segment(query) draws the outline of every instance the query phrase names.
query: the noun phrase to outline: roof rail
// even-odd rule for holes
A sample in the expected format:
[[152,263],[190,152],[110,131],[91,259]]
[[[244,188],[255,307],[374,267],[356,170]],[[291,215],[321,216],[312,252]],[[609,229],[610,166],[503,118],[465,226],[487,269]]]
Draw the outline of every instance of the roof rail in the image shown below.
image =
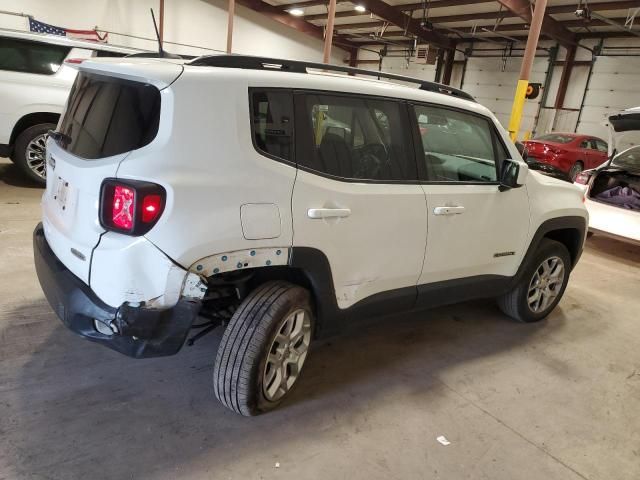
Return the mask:
[[313,62],[309,62],[262,57],[231,54],[232,55],[207,55],[198,57],[188,63],[189,65],[262,70],[272,70],[296,73],[308,73],[307,69],[341,72],[356,75],[363,75],[400,81],[417,84],[421,90],[449,95],[476,102],[472,96],[462,90],[438,83],[406,76],[377,71]]

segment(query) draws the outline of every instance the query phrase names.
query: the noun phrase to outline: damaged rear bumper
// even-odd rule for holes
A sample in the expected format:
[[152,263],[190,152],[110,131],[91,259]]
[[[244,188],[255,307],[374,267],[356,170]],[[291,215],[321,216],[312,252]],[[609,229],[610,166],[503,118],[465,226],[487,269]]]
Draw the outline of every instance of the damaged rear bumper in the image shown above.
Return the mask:
[[200,300],[182,297],[174,307],[161,309],[147,308],[143,305],[135,307],[125,303],[118,308],[110,306],[101,301],[87,285],[69,271],[58,259],[50,248],[44,235],[42,224],[38,224],[33,235],[34,259],[39,282],[49,303],[57,315],[69,329],[93,342],[99,343],[126,355],[137,358],[164,356],[177,353],[184,343],[194,319],[197,317],[201,304]]

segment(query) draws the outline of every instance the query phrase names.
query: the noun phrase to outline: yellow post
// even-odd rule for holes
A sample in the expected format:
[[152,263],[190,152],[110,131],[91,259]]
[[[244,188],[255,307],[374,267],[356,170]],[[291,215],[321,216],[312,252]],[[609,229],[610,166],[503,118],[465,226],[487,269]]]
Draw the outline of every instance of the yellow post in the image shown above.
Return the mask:
[[525,102],[527,89],[529,84],[528,80],[518,80],[517,87],[508,128],[511,139],[515,142],[516,140],[520,125]]
[[520,126],[531,70],[535,55],[546,8],[547,0],[536,0],[535,5],[521,67],[520,75],[515,94],[509,125],[509,133],[512,140],[516,142]]

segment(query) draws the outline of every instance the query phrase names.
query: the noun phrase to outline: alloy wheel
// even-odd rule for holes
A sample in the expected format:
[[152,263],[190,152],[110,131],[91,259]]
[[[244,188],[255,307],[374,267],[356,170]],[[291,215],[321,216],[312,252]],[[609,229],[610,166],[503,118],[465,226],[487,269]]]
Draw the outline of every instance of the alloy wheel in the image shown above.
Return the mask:
[[311,340],[311,321],[309,313],[301,308],[290,313],[280,324],[269,350],[263,374],[263,392],[266,399],[273,402],[278,401],[290,390],[298,378],[306,358]]
[[564,280],[564,272],[565,268],[564,263],[561,258],[554,256],[544,260],[535,271],[530,283],[527,296],[527,304],[532,312],[537,313],[545,311],[559,294],[562,288]]
[[46,142],[49,134],[41,134],[32,139],[27,145],[25,155],[27,165],[31,171],[32,171],[39,177],[44,179],[46,176]]

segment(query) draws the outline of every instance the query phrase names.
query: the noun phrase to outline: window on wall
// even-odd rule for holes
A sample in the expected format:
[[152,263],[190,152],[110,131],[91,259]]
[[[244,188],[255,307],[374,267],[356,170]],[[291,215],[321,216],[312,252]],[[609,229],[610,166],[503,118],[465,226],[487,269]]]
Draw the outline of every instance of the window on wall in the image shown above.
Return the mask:
[[252,133],[256,148],[261,152],[271,156],[286,160],[293,161],[293,101],[291,92],[275,90],[253,90],[251,97]]
[[508,157],[508,152],[496,135],[492,123],[486,118],[472,114],[443,108],[427,106],[415,106],[414,111],[418,125],[424,156],[419,160],[424,162],[428,180],[433,181],[452,182],[496,182],[499,165]]
[[298,164],[321,173],[346,179],[357,179],[383,182],[417,180],[417,175],[406,109],[402,103],[356,96],[339,96],[316,94],[301,94],[302,111],[299,116],[298,157]]
[[70,47],[9,38],[0,38],[0,70],[50,75],[56,73],[62,64],[70,49]]

